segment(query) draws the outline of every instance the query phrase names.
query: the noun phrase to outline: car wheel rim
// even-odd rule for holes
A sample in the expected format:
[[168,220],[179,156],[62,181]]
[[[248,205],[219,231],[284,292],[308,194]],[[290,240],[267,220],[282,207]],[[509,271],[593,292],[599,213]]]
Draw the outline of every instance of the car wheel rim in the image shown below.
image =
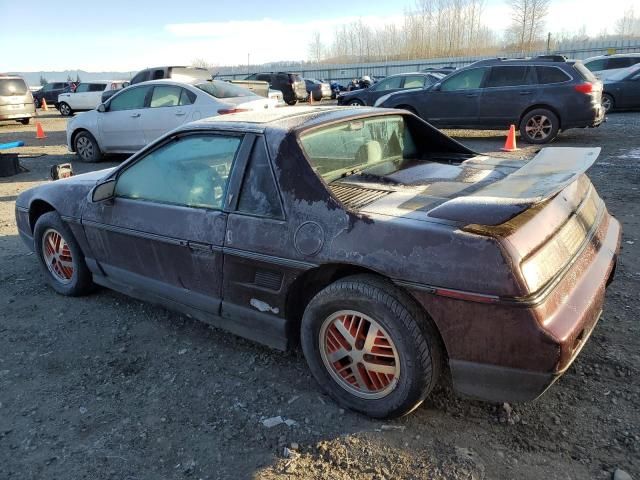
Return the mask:
[[49,271],[56,280],[63,284],[67,284],[71,282],[74,272],[73,257],[69,245],[60,233],[54,229],[48,229],[42,237],[42,252],[45,263]]
[[78,139],[76,145],[76,149],[80,156],[84,159],[89,159],[93,158],[93,152],[94,154],[93,145],[89,139],[83,136]]
[[611,100],[607,97],[603,97],[602,101],[602,105],[605,111],[607,112],[610,110],[611,106]]
[[397,350],[389,334],[380,324],[370,317],[357,311],[343,310],[335,313],[326,318],[320,329],[319,342],[321,357],[325,367],[332,377],[343,389],[360,398],[369,399],[378,399],[386,396],[392,392],[396,386],[400,375],[400,363]]
[[66,116],[67,115],[69,114],[69,107],[66,105],[61,105],[60,109],[62,114]]
[[529,138],[535,140],[542,140],[547,138],[550,134],[553,127],[551,121],[547,116],[543,115],[536,115],[531,117],[525,126],[525,130]]

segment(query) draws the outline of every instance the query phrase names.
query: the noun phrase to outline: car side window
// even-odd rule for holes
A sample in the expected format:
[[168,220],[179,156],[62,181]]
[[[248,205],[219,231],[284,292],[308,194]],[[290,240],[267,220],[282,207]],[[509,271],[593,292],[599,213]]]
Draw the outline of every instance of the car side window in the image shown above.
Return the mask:
[[383,80],[376,84],[373,88],[374,90],[379,92],[393,89],[397,89],[401,88],[402,79],[401,75],[396,77],[393,77]]
[[237,136],[199,135],[191,135],[174,140],[154,150],[120,174],[116,182],[115,195],[120,197],[181,206],[216,209],[221,209],[226,192],[228,177],[242,138]]
[[614,58],[609,58],[607,64],[606,68],[607,70],[625,68],[631,65],[630,59],[626,57],[616,57]]
[[485,87],[489,88],[490,87],[504,87],[530,85],[529,84],[533,83],[532,78],[533,69],[526,66],[495,66],[491,68]]
[[150,108],[171,107],[177,106],[179,105],[182,88],[177,86],[167,85],[157,86],[153,87],[153,91],[151,97],[150,104]]
[[570,80],[570,78],[565,72],[560,69],[556,67],[542,66],[536,66],[537,83],[542,84],[546,84],[561,83]]
[[145,104],[145,98],[151,87],[147,86],[141,86],[139,87],[131,88],[123,91],[118,95],[113,97],[109,105],[108,110],[111,112],[116,111],[137,109],[144,108]]
[[269,82],[271,82],[271,75],[269,74],[259,74],[261,75],[257,75],[257,80]]
[[181,91],[179,103],[180,106],[184,106],[193,104],[195,102],[197,95],[192,92],[188,90],[183,88]]
[[155,69],[153,73],[152,80],[162,79],[165,78],[165,73],[163,69]]
[[590,71],[594,72],[601,71],[605,69],[605,64],[607,59],[598,59],[584,64]]
[[47,84],[41,89],[44,91],[50,91],[54,89],[55,88],[54,84]]
[[416,88],[420,88],[424,87],[425,83],[425,76],[407,76],[404,80],[404,87],[405,89]]
[[75,93],[80,93],[87,92],[89,91],[89,87],[90,85],[86,83],[82,83],[78,85],[75,91]]
[[105,84],[89,84],[89,91],[92,92],[100,92],[104,91],[107,85]]
[[486,69],[486,67],[479,68],[475,68],[463,71],[448,79],[442,83],[441,88],[442,91],[452,91],[477,89],[481,86]]
[[279,195],[275,180],[269,162],[267,151],[263,140],[259,139],[254,145],[244,178],[239,197],[237,210],[240,212],[260,216],[274,218],[284,218]]

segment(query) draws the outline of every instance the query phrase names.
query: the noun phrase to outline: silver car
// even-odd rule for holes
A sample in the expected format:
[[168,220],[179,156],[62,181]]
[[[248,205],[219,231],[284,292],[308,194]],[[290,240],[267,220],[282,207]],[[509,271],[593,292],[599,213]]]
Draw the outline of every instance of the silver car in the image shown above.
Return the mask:
[[133,153],[168,132],[186,123],[208,117],[241,111],[255,110],[260,111],[277,107],[277,100],[259,96],[248,90],[224,81],[195,79],[183,82],[167,79],[139,83],[123,89],[95,109],[75,116],[67,124],[67,144],[70,151],[76,152],[81,161],[95,162],[100,160],[104,154],[115,153]]
[[0,120],[15,120],[25,124],[29,124],[31,118],[35,116],[35,109],[33,97],[24,80],[18,76],[0,76]]

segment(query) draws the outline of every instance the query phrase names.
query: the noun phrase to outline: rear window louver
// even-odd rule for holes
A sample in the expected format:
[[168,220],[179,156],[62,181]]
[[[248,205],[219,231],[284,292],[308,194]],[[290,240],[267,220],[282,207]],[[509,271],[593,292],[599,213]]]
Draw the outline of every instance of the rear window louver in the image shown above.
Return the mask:
[[341,184],[331,185],[331,189],[336,198],[348,208],[358,209],[371,203],[393,192],[391,191],[366,188],[353,185]]

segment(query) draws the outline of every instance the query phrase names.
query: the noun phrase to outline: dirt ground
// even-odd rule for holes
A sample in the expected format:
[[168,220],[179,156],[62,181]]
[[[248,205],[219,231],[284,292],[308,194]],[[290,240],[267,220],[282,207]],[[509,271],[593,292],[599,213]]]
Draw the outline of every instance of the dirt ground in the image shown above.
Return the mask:
[[[600,129],[567,131],[555,142],[556,146],[602,146],[602,153],[589,175],[612,213],[623,223],[624,233],[616,280],[609,289],[603,317],[584,350],[567,374],[537,401],[525,404],[497,405],[456,398],[445,385],[438,388],[417,412],[393,422],[378,422],[341,409],[317,389],[300,352],[284,353],[270,350],[185,317],[104,289],[84,298],[63,298],[46,286],[36,259],[19,240],[14,219],[14,204],[17,193],[47,180],[50,165],[71,160],[76,173],[111,166],[121,158],[95,166],[79,163],[65,150],[65,121],[55,111],[40,117],[48,139],[35,140],[35,127],[0,122],[0,143],[23,138],[28,146],[17,150],[28,172],[0,180],[0,479],[260,479],[558,479],[610,479],[618,468],[640,479],[640,364],[638,306],[640,287],[640,113],[616,113]],[[477,151],[497,153],[506,132],[455,131],[451,133]],[[277,416],[294,421],[267,428],[261,420]],[[527,147],[512,155],[531,156],[535,149]]]

